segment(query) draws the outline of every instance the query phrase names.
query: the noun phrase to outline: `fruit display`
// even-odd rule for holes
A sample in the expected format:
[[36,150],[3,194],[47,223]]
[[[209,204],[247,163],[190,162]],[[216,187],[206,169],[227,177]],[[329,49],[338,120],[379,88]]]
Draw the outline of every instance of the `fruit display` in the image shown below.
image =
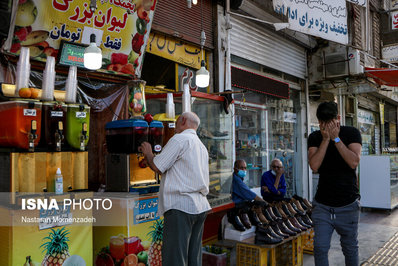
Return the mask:
[[130,117],[139,116],[146,112],[145,90],[145,82],[141,81],[142,82],[136,82],[134,86],[132,87],[130,91],[129,104],[129,111]]
[[51,229],[50,235],[46,237],[42,240],[49,240],[39,247],[43,248],[46,255],[42,262],[42,266],[48,266],[52,265],[56,266],[63,265],[66,260],[70,257],[68,243],[69,239],[68,237],[69,231],[63,227],[57,230]]
[[18,93],[21,98],[29,98],[36,99],[38,98],[40,93],[40,89],[32,88],[21,88],[18,92]]
[[148,265],[148,251],[149,245],[143,246],[140,238],[134,236],[132,237],[126,237],[120,233],[118,236],[111,236],[109,242],[109,246],[103,247],[97,255],[95,259],[94,266],[136,266],[140,265],[144,266]]

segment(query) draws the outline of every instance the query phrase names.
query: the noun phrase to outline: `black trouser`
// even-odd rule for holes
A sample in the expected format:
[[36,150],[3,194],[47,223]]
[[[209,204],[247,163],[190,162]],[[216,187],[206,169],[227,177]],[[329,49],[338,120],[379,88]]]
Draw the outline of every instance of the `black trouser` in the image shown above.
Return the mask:
[[163,236],[162,259],[162,265],[195,266],[202,266],[202,239],[204,223],[208,212],[204,212],[199,214],[189,214],[175,209],[171,209],[164,213],[164,227]]

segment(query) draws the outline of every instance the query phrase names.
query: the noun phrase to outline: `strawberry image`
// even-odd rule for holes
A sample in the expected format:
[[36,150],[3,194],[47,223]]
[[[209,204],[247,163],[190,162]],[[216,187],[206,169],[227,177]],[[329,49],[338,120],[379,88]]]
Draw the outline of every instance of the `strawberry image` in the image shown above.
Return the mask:
[[32,27],[30,26],[24,27],[27,29],[28,35],[31,31],[32,33]]
[[128,62],[128,55],[121,53],[113,53],[111,56],[111,64],[119,64],[126,65]]
[[120,72],[127,74],[135,75],[133,74],[135,74],[135,70],[133,65],[129,63],[129,64],[124,65],[121,70]]
[[10,50],[11,53],[17,53],[21,48],[21,44],[19,43],[13,43]]
[[141,47],[144,43],[144,35],[139,35],[141,34],[136,33],[132,40],[132,48],[134,52],[139,53],[140,53]]
[[28,34],[29,33],[27,28],[26,27],[22,27],[20,28],[16,31],[15,31],[14,35],[18,38],[20,42],[25,41]]
[[122,70],[123,66],[124,65],[118,64],[110,64],[107,66],[107,70],[119,72]]

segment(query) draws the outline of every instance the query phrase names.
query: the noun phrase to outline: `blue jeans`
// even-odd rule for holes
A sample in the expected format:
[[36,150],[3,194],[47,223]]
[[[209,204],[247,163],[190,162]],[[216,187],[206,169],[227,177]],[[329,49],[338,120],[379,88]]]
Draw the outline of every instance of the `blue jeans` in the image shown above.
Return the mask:
[[191,266],[202,266],[202,239],[204,223],[208,212],[204,212],[200,214],[189,214],[175,209],[171,209],[164,213],[164,226],[163,235],[162,258],[162,265]]
[[314,225],[314,257],[316,266],[329,266],[328,255],[332,234],[335,229],[340,236],[340,241],[343,253],[345,257],[345,264],[351,266],[359,266],[358,245],[358,228],[360,209],[359,199],[352,203],[342,207],[330,207],[319,203],[314,200],[313,203],[312,218]]

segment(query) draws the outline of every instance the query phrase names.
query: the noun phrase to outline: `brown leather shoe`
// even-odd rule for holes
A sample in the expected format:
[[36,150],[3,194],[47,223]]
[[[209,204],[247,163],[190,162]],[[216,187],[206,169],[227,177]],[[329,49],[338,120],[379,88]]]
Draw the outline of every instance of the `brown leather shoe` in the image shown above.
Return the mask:
[[278,206],[276,206],[279,212],[282,216],[283,220],[286,220],[288,217],[285,213],[280,206],[279,204]]
[[295,217],[291,217],[287,220],[289,220],[293,226],[301,230],[302,231],[308,230],[306,229],[308,228],[302,225],[297,221]]
[[299,201],[293,198],[292,197],[292,201],[296,206],[299,210],[305,213],[307,211],[305,210],[304,209]]
[[269,222],[266,218],[262,212],[262,208],[259,206],[253,206],[253,210],[259,219],[262,224],[268,224]]
[[271,207],[270,206],[266,208],[266,209],[270,215],[273,220],[277,220],[278,218],[273,212]]
[[312,209],[312,205],[307,199],[303,198],[303,201],[306,206],[311,209]]
[[295,216],[297,213],[291,205],[290,203],[285,203],[285,204],[292,215],[293,216]]
[[240,213],[239,216],[244,226],[248,229],[250,229],[252,225],[251,226],[250,220],[247,214],[248,213]]

